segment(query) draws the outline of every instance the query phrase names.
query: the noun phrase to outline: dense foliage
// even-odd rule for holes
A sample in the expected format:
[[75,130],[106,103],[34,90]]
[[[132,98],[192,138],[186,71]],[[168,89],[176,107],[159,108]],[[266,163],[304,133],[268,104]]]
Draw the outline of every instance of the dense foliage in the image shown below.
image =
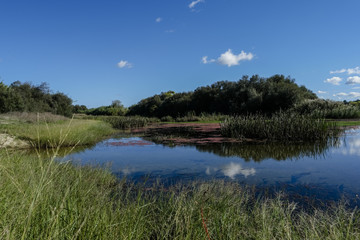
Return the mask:
[[250,77],[245,76],[237,82],[221,81],[215,83],[209,86],[199,87],[195,91],[178,93],[171,91],[159,94],[142,100],[129,108],[128,115],[139,115],[151,117],[161,117],[168,116],[175,117],[184,116],[189,112],[193,112],[197,115],[204,113],[237,114],[257,113],[260,112],[267,114],[273,113],[279,110],[286,110],[301,102],[306,99],[317,99],[316,95],[305,87],[297,85],[293,79],[278,74],[268,78],[262,78],[257,75]]
[[30,83],[22,83],[19,81],[15,81],[9,87],[2,82],[0,82],[0,113],[13,112],[49,112],[60,115],[68,116],[72,116],[72,99],[63,93],[58,92],[52,94],[46,82],[39,85],[33,85]]
[[123,116],[125,115],[127,110],[122,104],[120,100],[114,100],[111,105],[107,106],[101,106],[96,108],[92,108],[84,111],[85,113],[89,115],[100,116]]

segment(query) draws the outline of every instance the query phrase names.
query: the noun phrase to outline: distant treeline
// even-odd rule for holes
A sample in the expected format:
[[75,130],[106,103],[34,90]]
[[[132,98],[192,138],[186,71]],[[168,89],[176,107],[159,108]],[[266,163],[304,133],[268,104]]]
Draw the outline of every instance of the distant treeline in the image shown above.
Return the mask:
[[0,113],[13,112],[50,112],[54,114],[67,116],[71,116],[73,112],[72,99],[63,93],[60,92],[54,93],[51,92],[46,82],[39,85],[33,85],[30,83],[21,83],[20,81],[16,81],[8,86],[2,82],[0,82]]
[[126,109],[119,100],[113,101],[112,105],[89,109],[77,106],[77,113],[85,113],[89,115],[124,116],[134,116],[155,117],[163,119],[178,119],[191,116],[191,117],[211,114],[234,115],[238,115],[261,114],[270,115],[279,111],[290,111],[301,114],[309,114],[315,117],[326,118],[360,118],[360,101],[346,102],[318,99],[316,95],[304,86],[300,86],[296,84],[294,79],[280,75],[275,75],[268,78],[263,78],[256,75],[251,77],[243,76],[238,82],[220,81],[208,86],[203,86],[198,88],[193,91],[177,93],[173,91],[164,92],[144,99]]
[[183,116],[189,112],[193,112],[197,115],[203,113],[213,113],[237,115],[255,113],[261,113],[270,114],[282,110],[286,110],[307,99],[317,99],[316,95],[304,86],[298,86],[292,78],[281,75],[275,75],[268,78],[263,78],[256,75],[251,77],[243,76],[238,82],[220,81],[208,86],[199,87],[195,91],[178,93],[171,91],[159,94],[142,100],[129,108],[127,115],[138,115],[150,117],[154,117],[173,116],[171,117]]
[[280,75],[264,78],[255,75],[251,77],[244,76],[238,81],[234,82],[226,81],[220,81],[208,86],[199,87],[193,91],[177,93],[173,91],[164,92],[144,99],[128,108],[124,107],[119,100],[114,100],[111,105],[88,109],[85,105],[72,105],[73,100],[63,93],[52,93],[46,82],[39,85],[17,81],[8,86],[0,81],[0,113],[13,112],[49,112],[60,115],[70,116],[74,113],[79,113],[97,116],[134,116],[155,117],[165,119],[177,119],[188,116],[197,116],[213,114],[226,115],[234,115],[263,114],[270,115],[280,110],[284,111],[289,110],[301,114],[308,114],[323,118],[360,118],[360,100],[349,102],[318,99],[316,95],[304,86],[297,85],[294,79]]

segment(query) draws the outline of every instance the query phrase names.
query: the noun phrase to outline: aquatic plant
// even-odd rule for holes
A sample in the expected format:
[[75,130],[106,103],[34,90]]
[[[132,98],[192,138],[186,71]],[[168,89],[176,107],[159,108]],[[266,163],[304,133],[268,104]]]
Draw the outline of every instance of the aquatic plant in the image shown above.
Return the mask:
[[258,114],[244,116],[230,117],[221,123],[221,132],[223,136],[243,139],[247,138],[254,139],[267,140],[290,141],[326,140],[330,137],[336,136],[340,131],[334,123],[325,122],[325,119],[316,119],[308,115],[303,115],[292,113],[279,112],[269,117]]

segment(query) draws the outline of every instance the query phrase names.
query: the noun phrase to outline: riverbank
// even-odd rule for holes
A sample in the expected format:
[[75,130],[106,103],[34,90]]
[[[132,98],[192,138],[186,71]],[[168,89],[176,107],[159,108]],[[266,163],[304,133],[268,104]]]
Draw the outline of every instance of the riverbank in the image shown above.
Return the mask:
[[7,153],[0,150],[0,237],[8,239],[205,239],[358,239],[360,235],[360,210],[349,209],[342,203],[320,209],[306,210],[287,200],[285,195],[280,194],[275,197],[258,197],[251,188],[234,183],[221,181],[195,182],[173,186],[166,188],[156,184],[150,187],[139,184],[135,185],[124,180],[119,181],[105,169],[86,167],[76,167],[69,163],[60,163],[51,159],[17,153]]
[[64,119],[52,122],[40,121],[21,121],[21,119],[12,119],[10,120],[4,120],[0,125],[0,147],[15,148],[53,148],[61,145],[63,147],[69,147],[94,144],[116,132],[116,130],[111,127],[111,125],[102,121],[92,120]]

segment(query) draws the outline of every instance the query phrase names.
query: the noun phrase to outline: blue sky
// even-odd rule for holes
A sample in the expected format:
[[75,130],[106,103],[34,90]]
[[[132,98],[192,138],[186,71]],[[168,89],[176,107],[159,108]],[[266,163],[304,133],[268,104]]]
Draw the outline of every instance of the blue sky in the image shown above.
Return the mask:
[[136,103],[141,99],[167,90],[187,91],[222,80],[236,81],[244,75],[257,74],[264,77],[280,74],[293,77],[299,85],[304,85],[322,97],[338,100],[350,100],[360,98],[360,1],[306,0],[301,1],[279,0],[175,0],[59,1],[52,0],[40,1],[1,0],[0,5],[0,76],[2,81],[9,84],[17,80],[38,84],[48,82],[52,90],[66,93],[78,104],[82,104],[92,107],[111,104],[111,100],[120,99],[126,107]]

